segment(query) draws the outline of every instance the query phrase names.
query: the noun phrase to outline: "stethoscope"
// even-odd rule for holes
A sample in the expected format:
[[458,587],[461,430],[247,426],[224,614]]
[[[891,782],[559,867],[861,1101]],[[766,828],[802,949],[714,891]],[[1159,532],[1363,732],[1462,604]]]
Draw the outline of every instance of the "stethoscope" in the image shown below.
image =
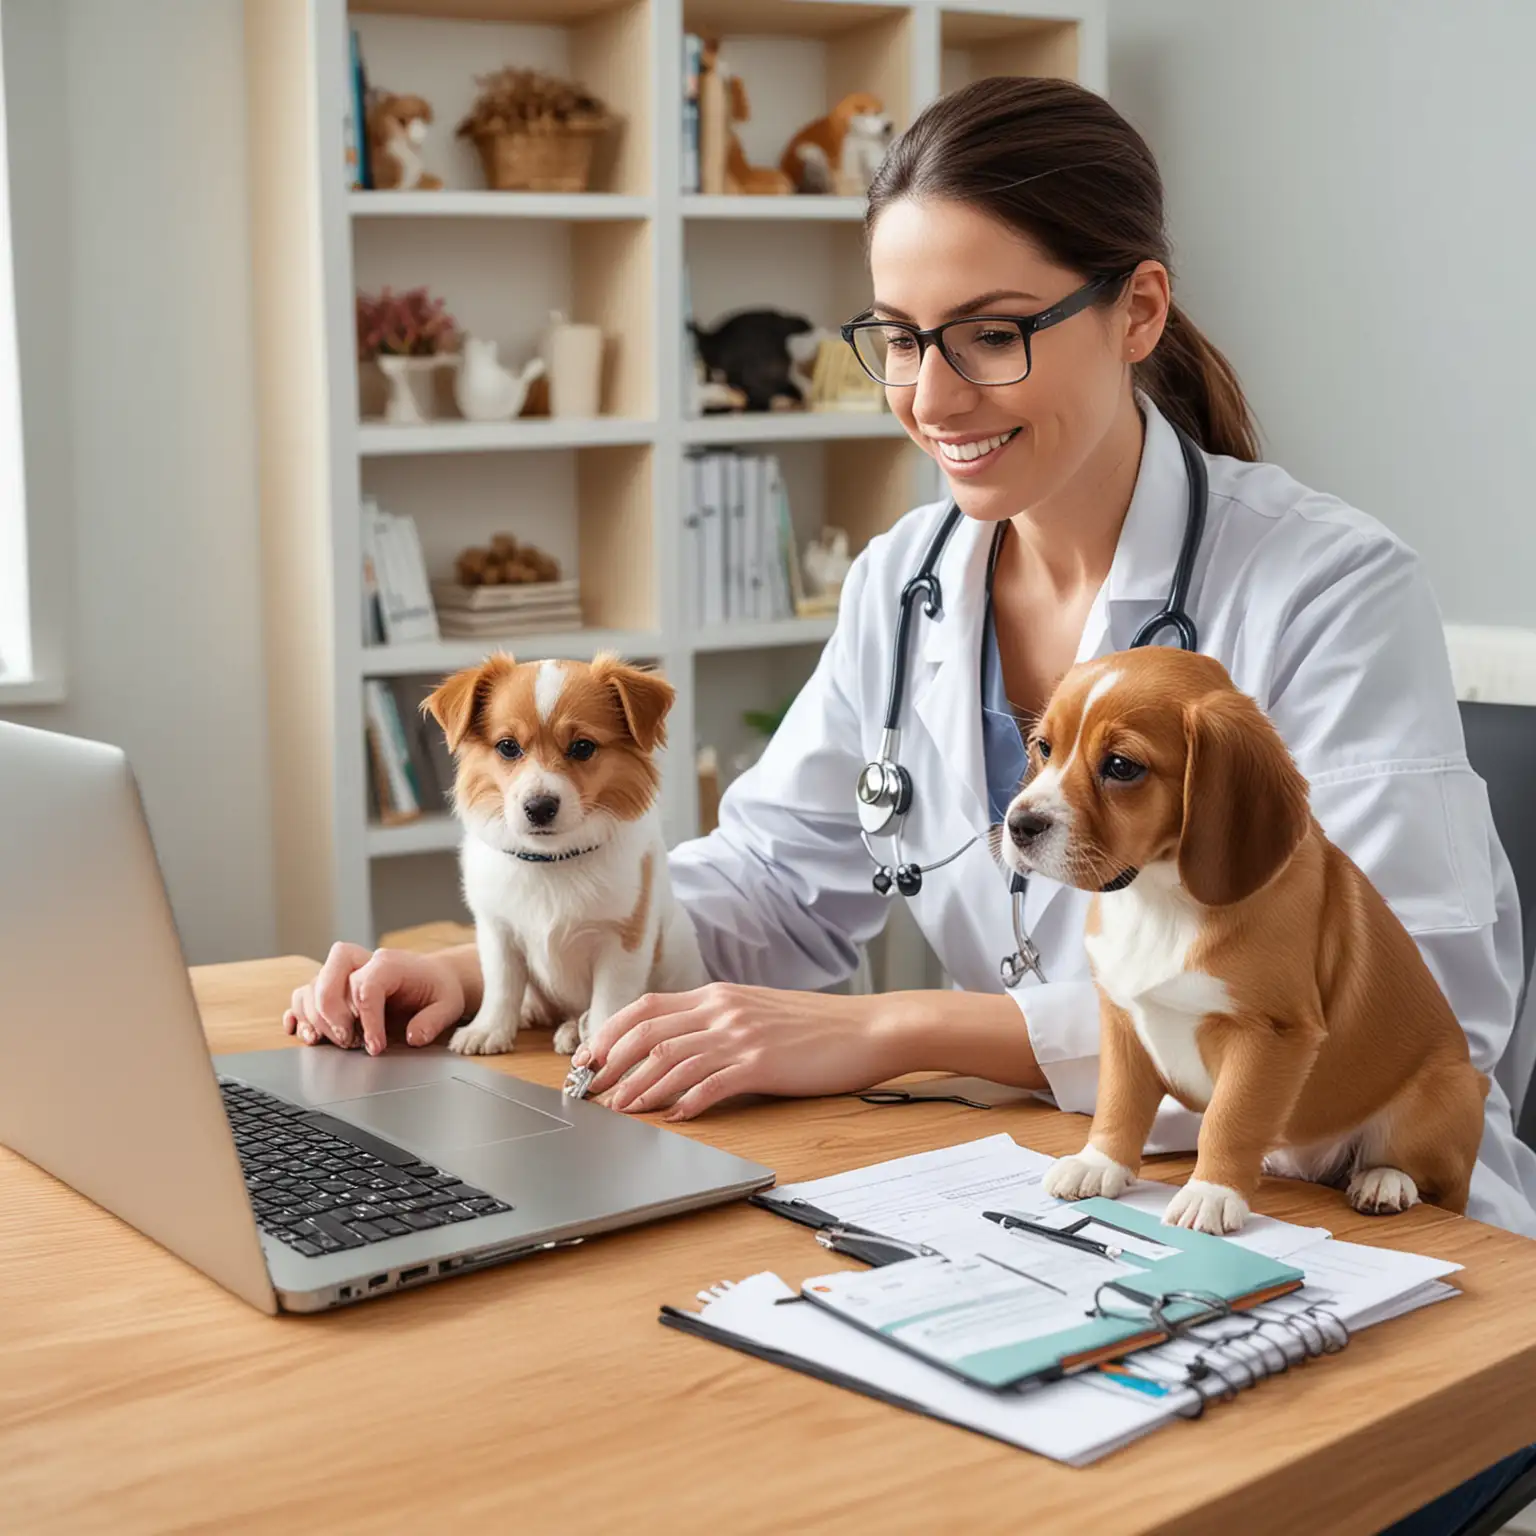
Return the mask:
[[[912,897],[920,893],[925,876],[955,861],[981,839],[979,833],[949,855],[926,866],[904,859],[900,825],[912,806],[912,776],[899,761],[900,721],[906,686],[910,634],[918,606],[930,621],[943,617],[942,591],[937,568],[947,543],[963,515],[953,500],[917,569],[900,594],[885,715],[878,753],[861,771],[856,788],[861,841],[875,866],[872,884],[878,895]],[[1186,467],[1188,496],[1184,536],[1166,604],[1137,630],[1130,648],[1142,648],[1172,630],[1180,647],[1191,652],[1198,648],[1197,627],[1184,609],[1205,522],[1208,487],[1206,468],[1200,450],[1184,431],[1174,426]],[[1029,972],[1045,982],[1039,950],[1024,930],[1025,877],[1015,873],[1009,881],[1015,949],[1000,962],[999,973],[1005,989],[1015,989]],[[893,862],[881,860],[870,840],[881,835],[892,838]],[[987,571],[987,600],[990,605],[993,570],[1000,545],[1001,526],[994,539]]]

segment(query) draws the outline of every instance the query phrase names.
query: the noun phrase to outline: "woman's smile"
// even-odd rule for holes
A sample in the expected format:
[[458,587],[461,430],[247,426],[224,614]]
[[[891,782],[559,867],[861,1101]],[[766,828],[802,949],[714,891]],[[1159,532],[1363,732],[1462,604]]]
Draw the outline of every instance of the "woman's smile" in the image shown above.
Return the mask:
[[994,465],[1006,449],[1024,429],[1020,425],[990,436],[946,437],[925,433],[935,453],[951,476],[970,477],[981,474]]

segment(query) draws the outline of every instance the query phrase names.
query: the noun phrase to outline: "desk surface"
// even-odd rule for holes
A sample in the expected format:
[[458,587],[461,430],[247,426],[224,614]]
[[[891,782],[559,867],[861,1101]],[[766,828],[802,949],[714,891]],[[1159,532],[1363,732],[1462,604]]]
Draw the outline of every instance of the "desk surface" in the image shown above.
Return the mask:
[[[1002,1530],[1124,1532],[1369,1532],[1536,1436],[1536,1244],[1430,1209],[1376,1221],[1354,1215],[1336,1192],[1274,1180],[1264,1186],[1258,1209],[1355,1238],[1461,1260],[1463,1297],[1360,1335],[1345,1353],[1268,1382],[1192,1424],[1174,1424],[1092,1468],[1075,1471],[659,1327],[659,1303],[685,1304],[703,1284],[773,1268],[793,1283],[836,1262],[796,1226],[744,1204],[681,1218],[318,1318],[266,1318],[12,1154],[0,1154],[0,1529],[27,1533],[191,1529],[384,1533],[467,1515],[465,1528],[582,1531]],[[1002,1130],[1048,1153],[1075,1149],[1085,1122],[1036,1105],[978,1111],[942,1104],[874,1108],[851,1098],[751,1104],[705,1117],[690,1133],[771,1165],[787,1183]],[[201,969],[193,975],[213,1049],[232,1052],[281,1045],[280,1008],[314,963],[294,958]],[[524,1035],[517,1053],[491,1065],[554,1085],[566,1069],[543,1035]],[[1150,1161],[1148,1175],[1176,1179],[1189,1169],[1184,1159]]]

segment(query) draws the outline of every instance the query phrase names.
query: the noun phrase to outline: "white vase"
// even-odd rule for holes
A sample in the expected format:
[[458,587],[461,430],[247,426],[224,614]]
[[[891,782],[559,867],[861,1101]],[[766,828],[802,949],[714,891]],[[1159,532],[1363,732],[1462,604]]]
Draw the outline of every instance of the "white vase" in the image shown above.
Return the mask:
[[551,325],[544,339],[544,355],[548,370],[551,415],[555,417],[594,417],[600,414],[601,381],[603,354],[603,332],[597,325],[569,323],[557,312],[551,315]]
[[382,353],[377,359],[378,366],[389,386],[389,396],[385,406],[384,420],[399,425],[422,425],[433,416],[432,386],[434,374],[445,360],[435,357],[409,357]]
[[497,342],[466,335],[454,382],[454,398],[460,412],[469,421],[504,421],[518,416],[522,409],[531,383],[546,371],[542,358],[531,359],[519,373],[514,373],[499,363]]

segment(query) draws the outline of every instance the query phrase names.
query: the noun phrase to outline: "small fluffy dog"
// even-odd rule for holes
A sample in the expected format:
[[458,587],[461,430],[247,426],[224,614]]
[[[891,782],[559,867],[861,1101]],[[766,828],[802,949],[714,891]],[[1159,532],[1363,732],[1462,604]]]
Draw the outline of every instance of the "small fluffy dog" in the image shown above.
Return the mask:
[[659,778],[653,755],[662,744],[674,690],[665,680],[603,654],[587,663],[548,660],[520,665],[510,655],[497,654],[448,678],[422,705],[440,723],[456,760],[455,810],[466,830],[461,849],[462,888],[473,916],[484,979],[483,1003],[475,1019],[455,1032],[448,1048],[467,1055],[512,1051],[520,1024],[557,1025],[555,1048],[569,1055],[603,1020],[648,991],[687,991],[707,981],[691,920],[672,895],[656,799]]
[[1307,785],[1269,719],[1212,658],[1165,648],[1145,648],[1078,665],[1058,685],[1030,742],[1030,770],[1007,815],[1001,853],[1009,867],[1094,892],[1085,940],[1101,1003],[1100,1079],[1089,1144],[1050,1169],[1044,1187],[1059,1199],[1118,1194],[1133,1177],[1163,1093],[1204,1114],[1193,1177],[1171,1200],[1165,1221],[1215,1234],[1241,1229],[1267,1157],[1271,1171],[1346,1186],[1352,1206],[1373,1215],[1404,1210],[1421,1198],[1463,1212],[1482,1131],[1487,1080],[1472,1066],[1464,1033],[1409,934],[1359,868],[1326,837],[1310,811]]

